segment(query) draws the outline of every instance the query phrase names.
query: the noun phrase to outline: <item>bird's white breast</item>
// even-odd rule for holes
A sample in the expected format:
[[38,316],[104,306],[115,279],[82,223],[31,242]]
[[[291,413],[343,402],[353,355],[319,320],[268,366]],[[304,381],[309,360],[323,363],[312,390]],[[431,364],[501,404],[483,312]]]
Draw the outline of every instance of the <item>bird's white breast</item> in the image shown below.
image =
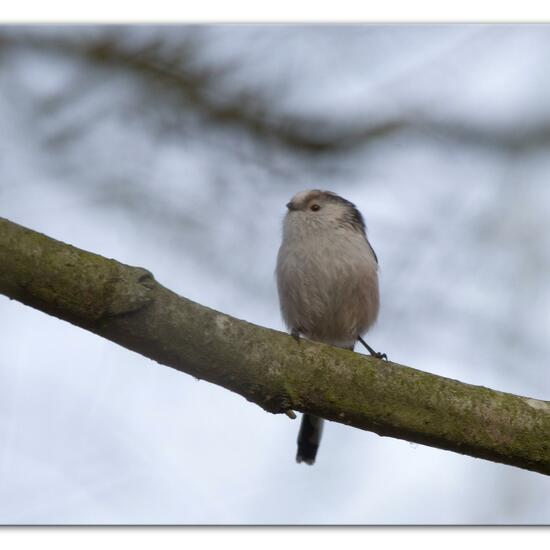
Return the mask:
[[379,303],[377,265],[374,255],[364,235],[357,231],[343,228],[327,227],[313,227],[287,219],[284,228],[283,242],[279,251],[277,266],[277,281],[283,318],[290,329],[297,329],[308,338],[336,345],[348,347],[375,322],[378,313]]

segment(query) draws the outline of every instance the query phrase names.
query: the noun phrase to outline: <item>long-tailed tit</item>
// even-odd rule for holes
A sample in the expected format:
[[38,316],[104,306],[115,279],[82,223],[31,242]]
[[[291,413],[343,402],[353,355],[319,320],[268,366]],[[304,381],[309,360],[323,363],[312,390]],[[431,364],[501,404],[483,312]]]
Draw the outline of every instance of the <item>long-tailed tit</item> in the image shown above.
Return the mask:
[[[380,357],[386,356],[375,352],[360,338],[376,320],[379,311],[378,264],[377,257],[366,236],[365,225],[362,215],[351,202],[329,191],[307,190],[296,194],[287,205],[288,211],[283,222],[283,240],[278,253],[276,275],[282,317],[294,337],[302,335],[309,339],[352,350],[357,340],[361,340],[373,355]],[[304,413],[298,437],[297,462],[314,463],[323,428],[323,419]]]

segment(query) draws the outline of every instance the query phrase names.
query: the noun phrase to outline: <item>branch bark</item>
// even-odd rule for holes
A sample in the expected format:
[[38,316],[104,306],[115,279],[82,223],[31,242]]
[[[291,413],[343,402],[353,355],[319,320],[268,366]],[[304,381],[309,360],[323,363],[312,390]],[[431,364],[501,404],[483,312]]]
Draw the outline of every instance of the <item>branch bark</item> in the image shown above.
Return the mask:
[[88,330],[163,364],[234,391],[273,414],[297,410],[373,432],[543,473],[550,474],[550,403],[467,384],[325,345],[304,340],[297,342],[286,334],[247,323],[183,298],[156,282],[149,271],[81,250],[0,218],[0,292],[11,298]]

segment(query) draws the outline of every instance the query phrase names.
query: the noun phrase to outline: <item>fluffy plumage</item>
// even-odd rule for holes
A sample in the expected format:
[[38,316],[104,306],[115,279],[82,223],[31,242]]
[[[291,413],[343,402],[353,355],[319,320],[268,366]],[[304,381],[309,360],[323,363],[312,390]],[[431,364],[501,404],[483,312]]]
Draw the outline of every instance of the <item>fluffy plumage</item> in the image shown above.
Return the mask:
[[[351,202],[331,192],[316,190],[308,190],[296,194],[287,205],[288,209],[283,225],[283,240],[278,253],[276,275],[281,311],[284,321],[291,332],[301,334],[307,338],[340,347],[352,349],[359,336],[365,333],[375,321],[379,312],[378,267],[377,257],[366,236],[365,225],[362,215]],[[298,441],[297,461],[313,464],[321,436],[322,420],[308,415],[304,415]]]

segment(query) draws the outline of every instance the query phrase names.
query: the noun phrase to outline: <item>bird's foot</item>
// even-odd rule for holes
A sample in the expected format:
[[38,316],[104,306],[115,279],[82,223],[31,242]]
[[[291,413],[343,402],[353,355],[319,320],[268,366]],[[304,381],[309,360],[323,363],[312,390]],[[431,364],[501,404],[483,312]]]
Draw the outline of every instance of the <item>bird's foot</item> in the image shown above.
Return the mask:
[[358,339],[365,348],[367,349],[371,356],[375,357],[375,358],[383,360],[387,360],[387,355],[384,353],[377,352],[370,346],[369,346],[361,336],[358,336]]

